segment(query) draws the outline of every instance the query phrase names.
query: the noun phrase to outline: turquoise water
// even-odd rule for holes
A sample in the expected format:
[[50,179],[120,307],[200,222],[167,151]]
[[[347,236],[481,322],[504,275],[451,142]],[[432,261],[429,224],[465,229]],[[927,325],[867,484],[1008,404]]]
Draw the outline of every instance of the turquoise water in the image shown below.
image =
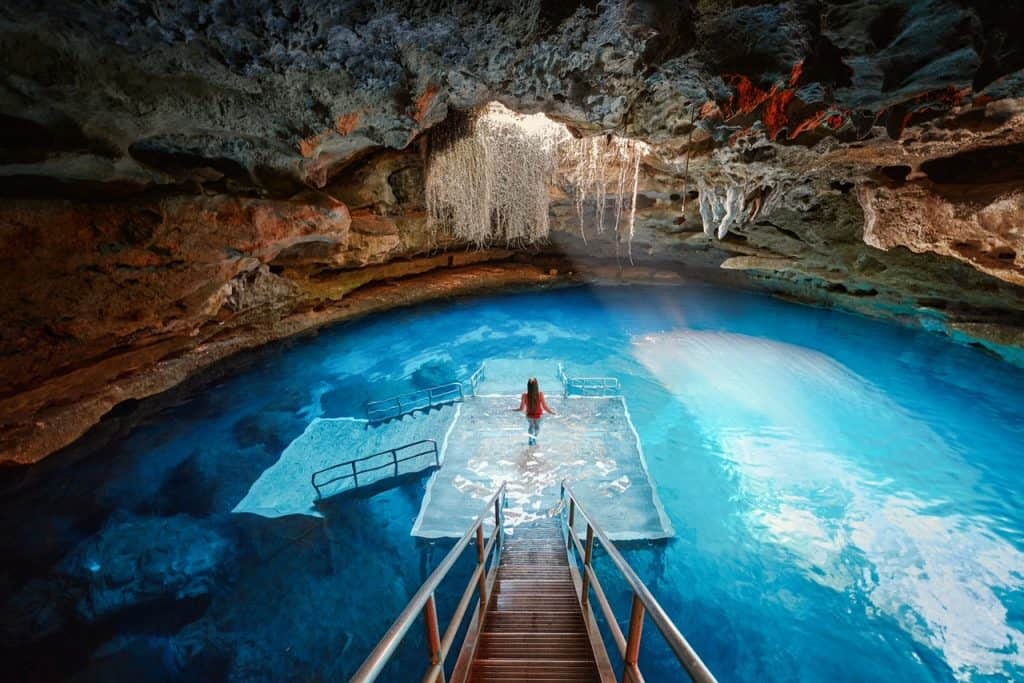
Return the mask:
[[[923,333],[744,293],[690,287],[578,289],[457,301],[395,312],[340,326],[247,356],[216,379],[191,384],[168,400],[146,402],[110,421],[83,443],[36,469],[6,472],[0,507],[0,649],[16,680],[265,681],[340,679],[352,673],[451,543],[418,541],[409,535],[427,480],[416,478],[374,496],[341,500],[321,519],[299,516],[271,519],[230,513],[255,480],[315,417],[358,415],[365,400],[467,376],[486,358],[515,356],[571,360],[620,378],[653,477],[677,535],[671,541],[629,545],[626,555],[721,681],[1001,680],[1024,679],[1024,479],[1018,461],[1024,449],[1024,372],[972,349]],[[680,680],[654,628],[648,623],[641,664],[649,681]],[[425,658],[421,627],[415,626],[387,680],[404,681]],[[438,600],[445,624],[474,561],[468,556]],[[601,557],[598,569],[623,619],[628,615],[628,594]],[[340,459],[361,454],[356,444],[339,444]]]

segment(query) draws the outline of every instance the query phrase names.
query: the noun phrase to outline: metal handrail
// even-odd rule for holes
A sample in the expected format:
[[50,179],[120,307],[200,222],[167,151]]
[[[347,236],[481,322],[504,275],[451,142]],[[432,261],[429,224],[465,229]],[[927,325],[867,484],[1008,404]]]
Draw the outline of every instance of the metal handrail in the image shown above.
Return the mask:
[[618,392],[622,389],[618,378],[612,377],[579,377],[577,378],[568,378],[566,385],[567,392],[576,389],[585,392],[592,390],[599,391],[613,391]]
[[[479,619],[483,619],[491,596],[492,576],[499,562],[503,540],[503,529],[506,485],[504,481],[466,532],[427,579],[351,679],[349,683],[370,683],[377,679],[420,613],[424,614],[431,665],[422,681],[431,683],[443,682],[445,661],[466,613],[474,591],[479,593]],[[434,592],[447,575],[474,536],[477,542],[477,566],[442,637],[439,630]],[[489,516],[493,505],[495,528],[485,546],[483,531],[483,523]],[[491,572],[486,571],[488,558],[491,560]]]
[[559,363],[557,367],[558,375],[563,384],[563,390],[566,396],[568,394],[568,388],[569,378],[565,371],[562,363]]
[[[438,446],[435,440],[426,439],[407,444],[370,455],[339,463],[317,471],[311,475],[311,483],[316,492],[318,501],[322,498],[321,489],[335,482],[351,478],[354,483],[354,489],[359,487],[358,476],[389,467],[394,467],[394,477],[399,476],[399,463],[414,459],[425,455],[434,454],[435,467],[440,467]],[[356,469],[358,463],[389,454],[391,455],[391,462],[361,470]],[[328,472],[338,470],[349,466],[352,472],[336,476],[325,481],[318,481],[318,476]],[[403,458],[398,458],[398,452],[424,444],[430,444],[429,448]]]
[[484,361],[477,370],[473,373],[468,381],[468,382],[472,396],[477,396],[478,387],[481,380],[483,379],[486,365],[486,361]]
[[452,382],[446,384],[435,386],[420,390],[408,392],[384,399],[373,401],[367,401],[364,405],[369,422],[379,422],[396,418],[415,411],[465,400],[462,382]]
[[[585,611],[592,611],[588,594],[592,588],[601,608],[610,631],[624,662],[622,681],[644,682],[638,665],[639,651],[645,614],[649,615],[692,680],[701,683],[715,683],[716,679],[658,602],[589,513],[583,509],[569,485],[562,481],[561,500],[563,510],[568,496],[568,518],[563,520],[570,547],[577,553],[582,565],[582,579],[578,596]],[[624,637],[592,565],[594,542],[596,537],[632,590],[633,594],[628,636]],[[587,521],[585,546],[581,545],[575,529],[575,518],[578,511]]]
[[561,362],[558,366],[558,375],[563,384],[564,395],[569,396],[572,390],[575,389],[585,394],[590,390],[603,392],[612,391],[617,393],[621,393],[621,387],[619,379],[615,377],[569,377],[565,371]]

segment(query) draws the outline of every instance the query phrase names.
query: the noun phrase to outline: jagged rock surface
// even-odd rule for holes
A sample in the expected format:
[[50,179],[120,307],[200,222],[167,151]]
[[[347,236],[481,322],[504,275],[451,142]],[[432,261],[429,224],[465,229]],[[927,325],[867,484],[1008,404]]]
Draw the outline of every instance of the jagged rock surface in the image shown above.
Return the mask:
[[568,186],[552,188],[552,243],[519,258],[614,259],[664,265],[807,300],[923,325],[1024,363],[1024,233],[1021,229],[1024,151],[1024,10],[1017,3],[941,0],[738,2],[636,0],[507,3],[291,0],[164,2],[86,0],[81,2],[26,2],[0,8],[0,44],[6,59],[0,82],[0,290],[1,459],[28,462],[67,444],[117,402],[159,391],[225,353],[347,315],[345,302],[364,284],[470,261],[508,258],[504,250],[464,256],[461,245],[428,230],[421,193],[431,128],[451,114],[495,99],[520,112],[544,112],[582,134],[611,132],[643,139],[654,146],[642,169],[636,237],[626,246],[584,216],[584,245]]

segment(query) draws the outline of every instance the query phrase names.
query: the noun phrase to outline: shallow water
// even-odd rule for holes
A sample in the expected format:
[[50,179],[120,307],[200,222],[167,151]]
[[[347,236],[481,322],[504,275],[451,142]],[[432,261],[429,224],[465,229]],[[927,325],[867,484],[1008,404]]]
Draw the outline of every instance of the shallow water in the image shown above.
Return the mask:
[[[271,519],[230,512],[260,475],[314,418],[359,415],[363,401],[468,376],[485,358],[514,356],[571,361],[620,378],[653,478],[677,535],[674,540],[629,546],[625,553],[721,681],[1003,680],[1024,678],[1024,478],[1017,465],[1024,441],[1024,373],[978,351],[923,333],[744,293],[692,287],[579,289],[459,301],[386,314],[252,353],[230,378],[190,385],[177,402],[95,449],[87,458],[36,469],[24,485],[1,501],[0,645],[18,680],[281,680],[340,679],[352,673],[451,543],[418,541],[409,535],[427,480],[418,477],[371,497],[341,499],[320,519],[298,516]],[[677,670],[649,624],[640,663],[650,681],[678,680]],[[422,631],[416,626],[387,680],[404,680],[424,659]],[[469,555],[439,598],[443,624],[472,568]],[[624,620],[629,596],[601,557],[598,572]],[[339,459],[361,455],[359,443],[339,444]]]

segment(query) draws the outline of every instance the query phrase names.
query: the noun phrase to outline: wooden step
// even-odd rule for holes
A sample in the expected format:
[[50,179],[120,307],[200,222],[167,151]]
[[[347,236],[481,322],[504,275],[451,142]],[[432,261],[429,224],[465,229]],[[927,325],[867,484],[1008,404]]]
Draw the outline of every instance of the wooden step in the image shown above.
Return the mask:
[[563,536],[556,521],[551,520],[520,527],[515,535],[506,540],[496,574],[490,601],[478,639],[469,681],[519,682],[597,681],[601,678],[570,570]]
[[591,681],[599,682],[600,678],[592,661],[585,662],[570,660],[531,660],[514,659],[510,660],[494,659],[475,659],[471,681],[493,681],[505,683],[534,682]]
[[592,656],[590,642],[585,632],[541,633],[517,632],[501,632],[487,631],[481,635],[477,657],[483,659],[506,659],[523,658],[524,651],[529,652],[529,659],[536,660],[543,659],[588,661]]
[[546,610],[515,610],[493,611],[488,615],[487,624],[487,631],[497,632],[563,633],[568,632],[578,632],[585,627],[579,610],[558,611]]

